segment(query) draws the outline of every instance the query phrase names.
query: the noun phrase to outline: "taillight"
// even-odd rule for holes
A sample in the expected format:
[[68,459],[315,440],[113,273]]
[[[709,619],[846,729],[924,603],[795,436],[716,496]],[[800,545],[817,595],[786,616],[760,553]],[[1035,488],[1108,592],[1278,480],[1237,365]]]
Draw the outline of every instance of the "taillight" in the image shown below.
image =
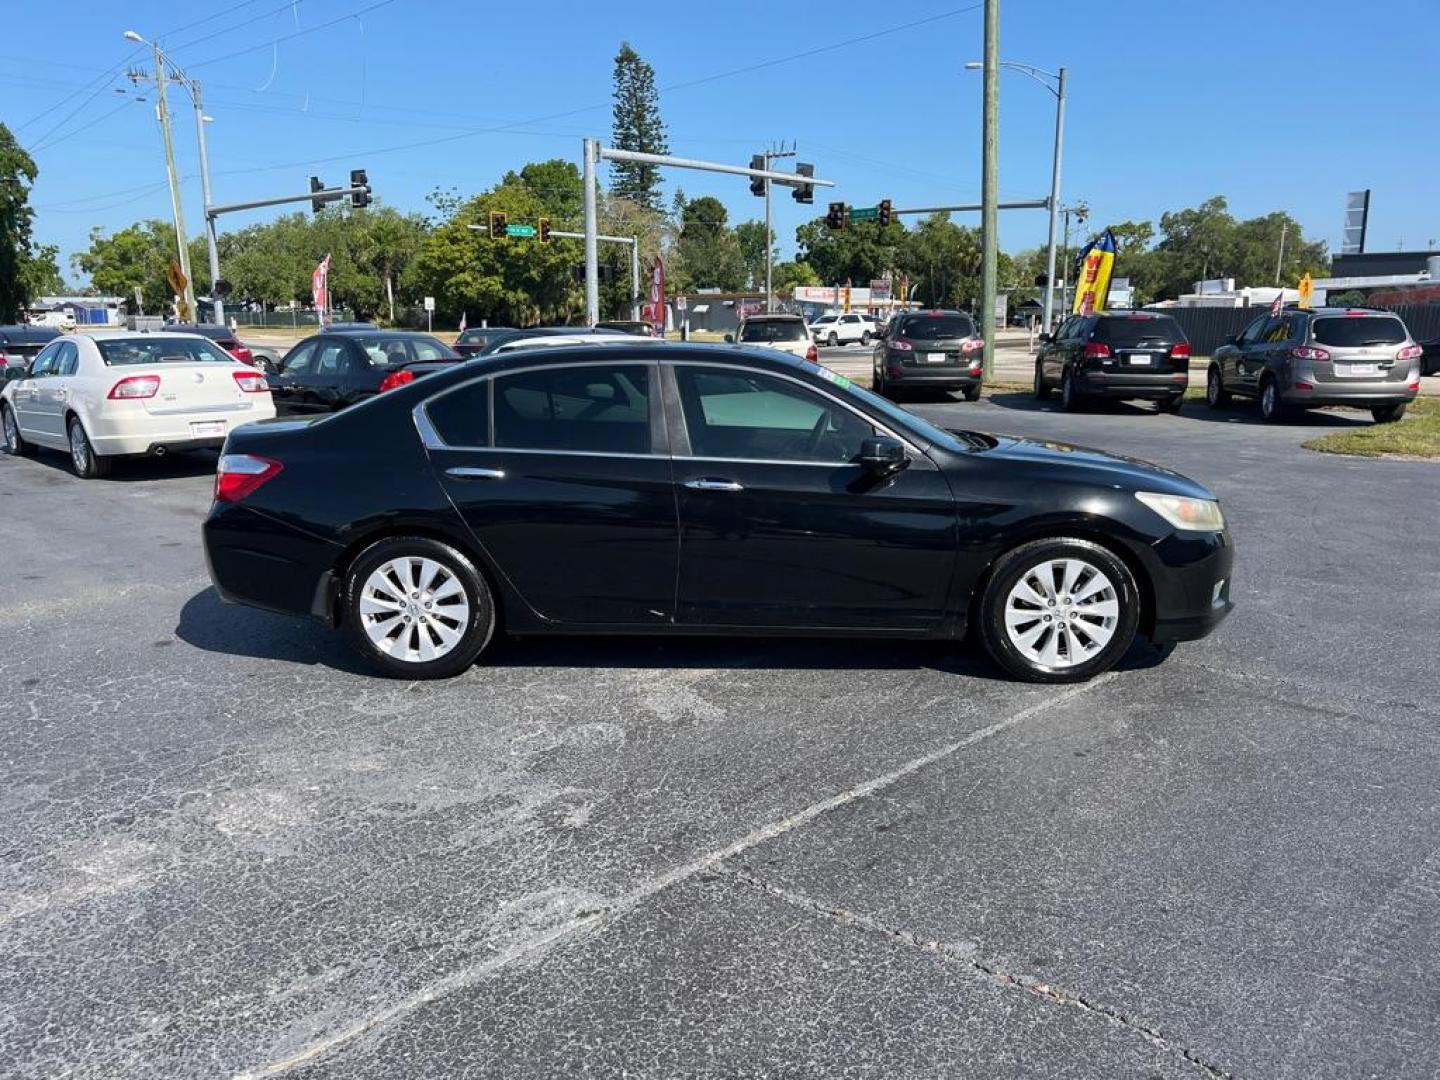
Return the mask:
[[242,345],[237,345],[229,350],[234,358],[246,363],[251,363],[253,359],[252,351]]
[[385,392],[413,382],[416,374],[406,368],[389,373],[382,381],[379,387],[379,392]]
[[1083,349],[1083,356],[1087,359],[1097,359],[1108,358],[1112,356],[1111,348],[1106,344],[1092,342],[1085,345]]
[[808,346],[805,358],[808,361],[818,363],[819,357],[817,347],[812,343]]
[[977,336],[973,336],[963,340],[961,344],[961,353],[967,353],[982,349],[984,345],[984,338]]
[[1401,348],[1397,354],[1397,361],[1407,361],[1419,358],[1423,352],[1423,347],[1413,344],[1408,346]]
[[147,399],[156,396],[161,381],[159,375],[140,375],[122,378],[110,390],[107,397],[114,400],[129,399]]
[[1294,359],[1317,361],[1329,361],[1331,357],[1327,350],[1310,346],[1296,346],[1289,349],[1289,356]]
[[900,339],[890,341],[888,346],[892,351],[909,352],[913,351],[913,346],[910,342]]
[[248,454],[225,454],[220,457],[216,475],[215,500],[219,502],[239,502],[282,471],[283,465],[275,460]]
[[250,372],[234,371],[233,376],[238,388],[244,393],[262,393],[268,391],[268,384],[263,374]]
[[1173,345],[1170,350],[1169,355],[1171,359],[1189,359],[1192,354],[1191,345],[1187,342],[1181,342]]

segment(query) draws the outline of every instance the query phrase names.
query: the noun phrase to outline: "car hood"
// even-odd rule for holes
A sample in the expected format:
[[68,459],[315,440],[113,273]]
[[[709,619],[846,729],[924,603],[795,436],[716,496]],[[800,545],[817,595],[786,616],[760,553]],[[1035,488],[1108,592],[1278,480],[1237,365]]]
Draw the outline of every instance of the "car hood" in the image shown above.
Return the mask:
[[989,459],[999,458],[1025,464],[1050,472],[1054,479],[1075,479],[1133,491],[1148,491],[1212,500],[1217,497],[1205,486],[1171,469],[1138,459],[1072,444],[1014,436],[960,432],[996,444],[982,453]]

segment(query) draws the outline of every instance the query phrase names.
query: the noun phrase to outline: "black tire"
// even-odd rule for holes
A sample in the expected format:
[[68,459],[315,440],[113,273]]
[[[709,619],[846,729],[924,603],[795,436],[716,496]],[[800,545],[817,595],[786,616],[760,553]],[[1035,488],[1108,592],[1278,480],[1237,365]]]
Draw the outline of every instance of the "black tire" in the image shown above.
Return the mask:
[[1045,401],[1050,399],[1052,395],[1052,388],[1044,381],[1042,365],[1037,361],[1034,374],[1033,395],[1036,400]]
[[981,396],[981,385],[976,385],[963,387],[962,392],[964,399],[968,402],[977,402]]
[[1079,388],[1078,381],[1073,368],[1066,368],[1062,377],[1061,392],[1061,401],[1063,409],[1068,412],[1080,412],[1084,405],[1084,396]]
[[872,380],[872,387],[875,393],[884,398],[893,400],[892,393],[882,369],[876,368]]
[[[1139,590],[1128,566],[1109,549],[1089,541],[1073,538],[1056,538],[1029,542],[1001,556],[993,567],[976,609],[976,618],[982,643],[993,660],[1010,675],[1027,682],[1060,683],[1085,681],[1110,669],[1125,654],[1134,639],[1140,616]],[[1118,609],[1111,639],[1092,657],[1068,667],[1044,666],[1027,657],[1011,640],[1005,625],[1007,597],[1021,578],[1041,563],[1058,558],[1078,558],[1104,573],[1114,586]]]
[[[424,537],[396,537],[380,541],[366,550],[353,562],[344,579],[342,597],[342,615],[357,650],[379,671],[393,677],[415,679],[437,679],[455,676],[470,668],[492,639],[496,626],[496,608],[492,591],[484,576],[467,556],[449,545]],[[446,653],[430,661],[400,659],[382,650],[368,635],[366,617],[361,610],[362,593],[367,579],[387,562],[410,557],[428,559],[440,564],[462,587],[470,612],[458,642]]]
[[1371,412],[1374,422],[1378,424],[1390,423],[1398,421],[1406,414],[1407,404],[1402,402],[1376,406],[1372,407]]
[[838,347],[839,343],[838,334],[834,331],[830,331],[826,344],[830,347]]
[[0,423],[3,427],[5,451],[12,456],[31,456],[34,448],[22,438],[19,431],[18,422],[11,407],[7,404],[0,406]]
[[1278,384],[1273,377],[1267,377],[1261,382],[1259,399],[1261,418],[1267,423],[1277,423],[1286,418],[1286,410],[1284,404],[1281,400]]
[[1206,398],[1208,406],[1213,409],[1219,409],[1228,406],[1231,402],[1231,394],[1224,386],[1222,377],[1218,366],[1212,366],[1207,371]]
[[69,420],[67,428],[72,469],[80,479],[102,479],[108,477],[111,472],[112,461],[110,457],[96,454],[79,418],[72,415]]
[[862,331],[861,344],[868,347],[871,343],[871,334],[867,331]]
[[1184,398],[1184,394],[1177,394],[1161,400],[1158,404],[1158,412],[1178,415],[1183,408]]

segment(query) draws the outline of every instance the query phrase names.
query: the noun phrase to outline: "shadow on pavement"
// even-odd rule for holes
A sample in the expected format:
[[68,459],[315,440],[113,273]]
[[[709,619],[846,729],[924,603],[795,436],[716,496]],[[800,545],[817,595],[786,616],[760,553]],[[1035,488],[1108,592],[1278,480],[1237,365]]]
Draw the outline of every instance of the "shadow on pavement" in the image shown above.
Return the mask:
[[[1261,417],[1257,406],[1249,403],[1238,403],[1218,410],[1210,408],[1202,399],[1187,399],[1177,418],[1217,423],[1263,426],[1327,429],[1369,425],[1372,421],[1367,411],[1332,408],[1309,410],[1293,410],[1276,424],[1267,424]],[[1060,413],[1064,412],[1057,398],[1046,401],[1037,400],[1032,394],[1018,391],[988,395],[987,400],[997,407],[1020,412],[1045,413]],[[1088,403],[1074,415],[1155,416],[1158,410],[1153,403],[1141,401],[1100,399]]]
[[[129,483],[215,475],[219,453],[209,450],[199,450],[156,457],[122,457],[113,462],[111,475],[105,480],[87,481],[101,484],[110,482]],[[69,455],[62,451],[36,447],[28,462],[66,475],[75,480]]]
[[[1011,681],[989,660],[977,642],[872,638],[585,636],[510,637],[498,633],[478,663],[482,668],[588,668],[887,671],[932,670],[975,679]],[[203,650],[237,656],[323,666],[355,675],[378,676],[352,647],[344,630],[331,630],[317,622],[222,603],[212,588],[205,588],[185,603],[175,633],[180,640]],[[1138,639],[1117,667],[1121,670],[1139,670],[1160,664],[1170,652]]]

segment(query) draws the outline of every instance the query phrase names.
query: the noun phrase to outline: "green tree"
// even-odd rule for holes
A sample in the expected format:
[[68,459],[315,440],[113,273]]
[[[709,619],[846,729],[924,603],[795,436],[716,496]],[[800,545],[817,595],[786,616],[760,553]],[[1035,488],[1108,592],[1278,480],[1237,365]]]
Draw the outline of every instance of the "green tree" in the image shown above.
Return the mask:
[[[898,259],[899,267],[918,288],[915,298],[927,307],[945,307],[974,310],[978,298],[982,251],[978,229],[957,225],[944,213],[926,217],[907,235]],[[1002,265],[1003,280],[1013,280],[1013,265]]]
[[739,223],[735,229],[735,235],[751,288],[763,288],[765,275],[767,248],[767,239],[772,261],[775,253],[773,232],[768,233],[765,225],[762,221],[753,220]]
[[73,256],[74,267],[90,277],[93,286],[102,294],[122,297],[127,305],[133,305],[132,297],[137,287],[141,290],[144,308],[151,313],[166,313],[174,295],[165,276],[175,252],[173,226],[161,220],[152,219],[135,223],[109,236],[98,226],[91,230],[89,249]]
[[31,236],[33,212],[29,205],[29,194],[39,172],[32,159],[16,141],[7,126],[0,122],[0,322],[16,322],[32,294],[29,289],[33,279]]
[[801,261],[787,261],[774,264],[772,280],[775,293],[782,296],[791,296],[796,286],[817,286],[823,283],[809,263]]
[[906,236],[906,228],[897,221],[883,228],[876,222],[853,222],[842,230],[829,230],[822,217],[798,227],[796,237],[800,250],[799,259],[809,264],[823,284],[842,284],[848,280],[857,285],[864,285],[896,266],[897,258]]
[[[615,148],[646,153],[667,154],[669,150],[665,126],[660,114],[658,93],[653,68],[636,53],[628,42],[623,42],[614,60],[614,93],[612,143]],[[660,175],[658,165],[615,161],[612,165],[612,193],[650,209],[660,209]]]
[[517,172],[508,172],[502,180],[502,184],[523,186],[535,194],[542,206],[545,216],[552,218],[557,226],[564,224],[577,225],[583,213],[583,177],[578,167],[572,162],[562,159],[551,159],[547,161],[527,164]]
[[679,233],[672,250],[671,273],[677,289],[717,288],[723,291],[735,291],[744,287],[747,279],[747,270],[735,232],[727,226],[727,212],[723,203],[710,195],[687,201],[681,213]]
[[20,269],[20,278],[27,301],[39,296],[67,294],[67,287],[62,277],[58,261],[58,247],[54,245],[37,245],[32,248],[32,256],[23,262]]

